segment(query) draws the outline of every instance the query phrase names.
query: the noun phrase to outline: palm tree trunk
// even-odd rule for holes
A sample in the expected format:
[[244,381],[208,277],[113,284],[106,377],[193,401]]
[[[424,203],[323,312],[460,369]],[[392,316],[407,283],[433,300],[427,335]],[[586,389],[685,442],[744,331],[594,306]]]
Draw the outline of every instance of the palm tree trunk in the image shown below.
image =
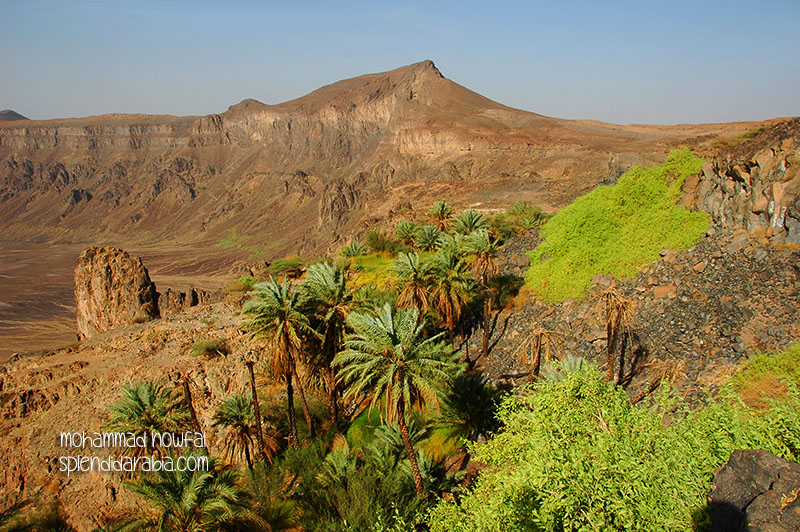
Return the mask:
[[610,382],[614,379],[615,359],[616,344],[618,325],[617,317],[612,315],[607,317],[607,362],[606,381]]
[[399,425],[403,442],[412,470],[414,478],[416,491],[419,498],[423,499],[425,496],[422,477],[419,468],[415,452],[411,443],[407,425],[405,423],[403,403],[401,402],[398,408],[398,425]]
[[244,448],[245,456],[248,467],[248,469],[252,471],[253,469],[253,464],[250,452],[249,445],[245,445]]
[[490,296],[488,296],[484,304],[484,317],[483,332],[482,343],[481,358],[485,358],[488,354],[489,343],[492,312],[492,300]]
[[309,429],[311,439],[315,438],[315,431],[310,413],[307,402],[303,384],[296,370],[296,366],[294,366],[294,375],[297,381],[298,390],[300,395],[303,414]]
[[539,378],[541,370],[541,354],[543,339],[543,334],[539,334],[534,338],[535,353],[532,366],[533,366],[532,373],[535,378]]
[[252,400],[256,424],[256,434],[259,445],[259,449],[264,459],[267,458],[261,422],[260,407],[256,390],[253,366],[255,362],[251,360],[246,362],[248,368],[250,380]]
[[448,310],[447,315],[447,325],[449,332],[449,341],[451,345],[454,343],[454,333],[455,325],[454,318],[452,310]]
[[284,377],[286,381],[287,390],[288,412],[288,418],[290,431],[289,440],[289,446],[296,450],[298,446],[298,440],[294,406],[294,396],[292,382],[292,371],[290,370],[285,373]]
[[338,391],[337,388],[335,372],[331,364],[328,368],[328,378],[329,398],[331,414],[331,420],[333,429],[337,434],[339,430]]

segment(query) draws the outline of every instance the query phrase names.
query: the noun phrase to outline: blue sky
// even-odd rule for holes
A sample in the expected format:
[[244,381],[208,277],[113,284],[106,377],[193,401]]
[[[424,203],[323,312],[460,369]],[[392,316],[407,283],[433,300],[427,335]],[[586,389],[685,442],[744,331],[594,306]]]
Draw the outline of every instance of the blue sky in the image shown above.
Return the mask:
[[80,1],[0,0],[4,31],[0,32],[0,108],[10,108],[36,119],[120,112],[191,115],[219,112],[247,97],[274,104],[298,97],[328,83],[361,74],[386,70],[431,58],[446,77],[506,105],[561,118],[586,118],[619,123],[674,123],[755,120],[800,114],[800,1],[727,2],[605,2],[507,2],[491,7],[482,2],[342,2]]

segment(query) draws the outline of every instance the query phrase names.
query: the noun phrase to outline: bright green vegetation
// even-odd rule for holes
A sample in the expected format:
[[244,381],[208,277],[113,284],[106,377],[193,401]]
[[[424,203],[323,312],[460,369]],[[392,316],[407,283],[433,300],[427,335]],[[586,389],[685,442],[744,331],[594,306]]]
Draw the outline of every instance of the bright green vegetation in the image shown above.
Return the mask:
[[355,282],[356,286],[373,285],[380,289],[385,288],[391,279],[391,272],[393,261],[392,255],[387,253],[373,253],[366,255],[361,255],[354,258],[355,267],[353,269],[359,274]]
[[698,241],[710,225],[710,216],[702,212],[692,212],[677,204],[683,183],[689,175],[699,173],[702,161],[685,148],[672,152],[663,166],[644,169],[636,167],[625,173],[614,186],[599,186],[556,214],[541,229],[542,242],[531,254],[531,266],[526,275],[526,283],[535,297],[554,303],[569,298],[584,299],[592,277],[597,274],[610,274],[616,277],[633,277],[638,268],[657,259],[660,250],[668,248],[684,251]]
[[503,427],[487,444],[474,446],[474,458],[490,467],[458,505],[442,501],[428,517],[432,532],[603,530],[631,530],[697,530],[709,524],[706,500],[715,471],[736,449],[764,449],[791,460],[800,459],[800,398],[796,388],[765,412],[749,410],[732,396],[724,396],[693,412],[663,390],[657,404],[649,408],[633,406],[622,389],[604,381],[595,369],[568,372],[559,382],[541,380],[522,395],[505,400],[498,415]]
[[761,353],[745,362],[742,368],[730,382],[728,386],[746,405],[759,409],[769,408],[771,402],[785,398],[792,389],[800,389],[800,342],[782,352],[776,353]]
[[219,356],[226,356],[229,352],[227,345],[223,339],[213,338],[211,339],[202,340],[192,344],[190,352],[192,356],[211,358]]

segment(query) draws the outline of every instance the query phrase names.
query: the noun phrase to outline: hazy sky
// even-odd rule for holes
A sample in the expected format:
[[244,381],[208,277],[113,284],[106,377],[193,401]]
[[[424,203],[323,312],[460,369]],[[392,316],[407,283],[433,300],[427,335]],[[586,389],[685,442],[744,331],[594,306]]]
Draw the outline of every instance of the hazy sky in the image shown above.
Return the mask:
[[506,105],[562,118],[588,118],[619,123],[666,123],[756,120],[800,114],[800,1],[701,2],[652,1],[512,2],[487,8],[489,2],[354,2],[138,1],[0,0],[0,109],[9,108],[36,119],[120,112],[193,115],[221,112],[246,97],[277,104],[338,80],[432,58],[446,77]]

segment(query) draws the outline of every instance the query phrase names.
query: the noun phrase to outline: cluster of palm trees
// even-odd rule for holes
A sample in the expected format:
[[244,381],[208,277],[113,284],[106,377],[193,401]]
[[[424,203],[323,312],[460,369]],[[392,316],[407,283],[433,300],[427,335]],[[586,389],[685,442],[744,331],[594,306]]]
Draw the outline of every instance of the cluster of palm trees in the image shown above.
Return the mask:
[[[393,264],[397,304],[374,305],[357,290],[348,262],[326,261],[313,264],[306,271],[305,279],[295,282],[271,278],[254,286],[254,299],[242,309],[248,318],[243,327],[265,346],[267,368],[286,386],[289,447],[298,447],[297,423],[295,419],[294,392],[298,389],[310,432],[314,434],[313,421],[307,412],[305,391],[313,381],[321,381],[328,399],[332,429],[337,432],[340,422],[340,400],[345,399],[351,405],[366,403],[379,409],[384,420],[398,425],[418,493],[423,496],[423,481],[406,425],[409,412],[437,406],[440,397],[452,387],[453,380],[463,369],[454,356],[452,346],[463,311],[473,297],[478,296],[484,299],[484,339],[481,351],[488,349],[488,324],[492,310],[492,280],[496,275],[500,241],[489,233],[486,217],[468,209],[453,217],[453,208],[444,202],[436,202],[430,210],[435,225],[420,227],[408,221],[399,223],[395,235],[398,240],[412,243],[416,247],[398,254]],[[426,316],[433,317],[444,329],[441,333],[427,323]],[[236,439],[239,448],[251,441],[243,434]],[[436,232],[432,245],[423,235]],[[257,395],[254,384],[251,393],[257,405]],[[452,225],[453,234],[445,232]]]

